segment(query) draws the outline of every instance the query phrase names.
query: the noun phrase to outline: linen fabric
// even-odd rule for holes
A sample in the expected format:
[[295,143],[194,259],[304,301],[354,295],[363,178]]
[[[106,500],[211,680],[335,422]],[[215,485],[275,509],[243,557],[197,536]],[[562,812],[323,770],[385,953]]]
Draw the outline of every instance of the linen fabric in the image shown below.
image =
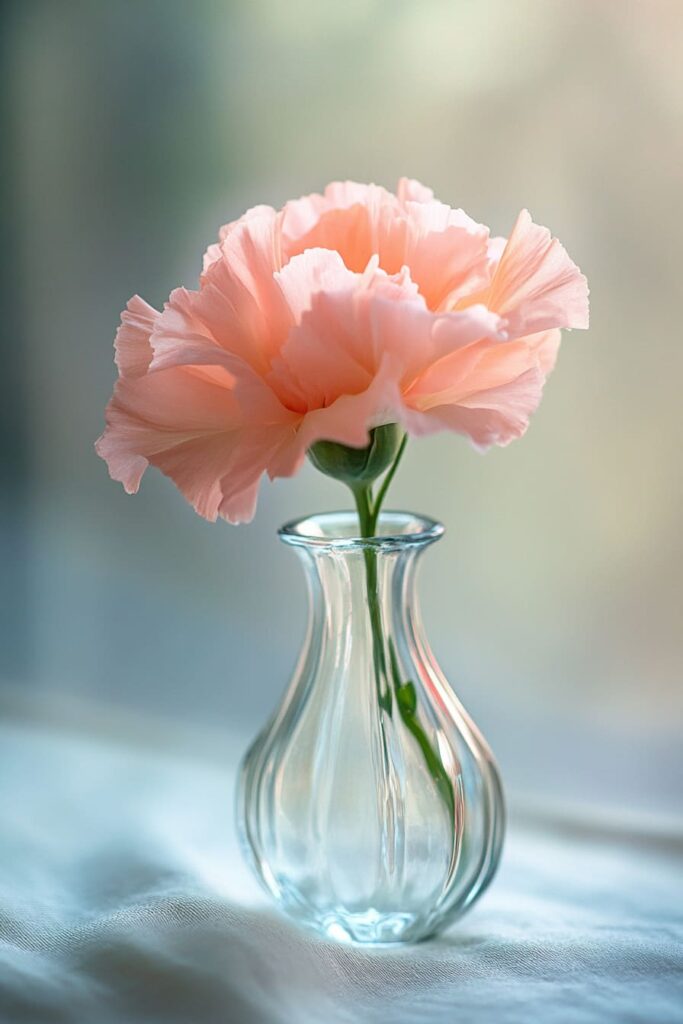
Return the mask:
[[101,738],[9,718],[0,728],[0,835],[0,1021],[45,1024],[369,1024],[456,1024],[543,1022],[547,1024],[605,1024],[609,1022],[664,1024],[683,1021],[683,976],[681,908],[683,839],[671,831],[624,822],[560,817],[552,813],[514,813],[501,870],[482,900],[441,937],[416,946],[367,950],[325,942],[284,919],[255,885],[241,859],[234,829],[232,800],[237,760],[248,739],[237,736],[226,742],[227,755],[213,760],[122,738]]

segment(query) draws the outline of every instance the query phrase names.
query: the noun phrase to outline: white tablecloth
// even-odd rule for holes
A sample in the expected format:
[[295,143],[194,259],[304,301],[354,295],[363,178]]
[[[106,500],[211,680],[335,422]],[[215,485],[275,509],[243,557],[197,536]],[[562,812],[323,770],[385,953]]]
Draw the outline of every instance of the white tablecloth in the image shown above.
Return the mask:
[[235,844],[232,816],[234,765],[240,743],[234,744],[224,763],[199,760],[27,724],[6,722],[0,730],[0,1019],[2,1023],[77,1024],[314,1024],[423,1024],[637,1022],[652,1024],[683,1021],[683,975],[681,910],[683,841],[670,832],[542,817],[512,824],[500,874],[479,904],[440,939],[404,949],[369,951],[322,942],[279,917],[244,869]]

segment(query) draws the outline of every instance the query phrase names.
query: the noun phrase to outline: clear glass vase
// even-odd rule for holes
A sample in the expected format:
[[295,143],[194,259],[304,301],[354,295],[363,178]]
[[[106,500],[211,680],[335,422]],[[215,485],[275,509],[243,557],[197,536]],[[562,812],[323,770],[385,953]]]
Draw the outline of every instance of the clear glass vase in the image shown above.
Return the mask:
[[279,536],[300,555],[309,587],[309,624],[300,659],[280,708],[246,754],[239,783],[238,822],[244,851],[256,874],[284,911],[330,938],[364,943],[415,941],[430,936],[468,908],[490,882],[499,860],[504,830],[504,806],[498,773],[486,742],[453,693],[431,653],[421,624],[415,588],[416,570],[425,549],[440,538],[444,528],[433,520],[402,512],[383,512],[375,537],[360,539],[355,513],[320,514],[284,526]]

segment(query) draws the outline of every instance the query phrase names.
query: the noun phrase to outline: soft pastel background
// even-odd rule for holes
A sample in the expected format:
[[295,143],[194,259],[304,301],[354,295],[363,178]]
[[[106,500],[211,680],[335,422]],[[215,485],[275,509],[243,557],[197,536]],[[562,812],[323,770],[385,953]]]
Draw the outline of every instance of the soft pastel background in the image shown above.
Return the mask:
[[274,535],[279,523],[294,516],[347,503],[345,493],[307,467],[296,480],[264,486],[256,522],[240,529],[200,521],[167,480],[150,471],[137,498],[127,497],[92,451],[115,375],[111,345],[120,310],[134,291],[159,306],[176,283],[195,285],[202,251],[220,225],[258,201],[275,204],[345,176],[392,185],[401,173],[421,178],[443,199],[505,234],[522,204],[561,238],[592,284],[592,330],[566,335],[558,367],[526,439],[482,457],[453,435],[411,443],[389,504],[431,513],[446,522],[448,535],[424,562],[423,611],[435,652],[498,755],[511,798],[670,813],[680,811],[683,560],[681,273],[683,134],[683,7],[678,0],[503,0],[171,2],[35,2],[4,5],[5,157],[9,164],[9,242],[4,251],[10,301],[3,307],[3,447],[0,675],[3,709],[63,723],[123,722],[198,747],[246,743],[280,697],[304,632],[305,598],[300,567]]

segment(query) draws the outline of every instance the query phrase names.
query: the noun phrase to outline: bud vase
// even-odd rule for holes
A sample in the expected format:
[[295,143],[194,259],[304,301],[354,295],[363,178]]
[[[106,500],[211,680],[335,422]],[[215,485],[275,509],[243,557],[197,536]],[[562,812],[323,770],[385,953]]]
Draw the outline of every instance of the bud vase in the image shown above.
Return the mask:
[[383,512],[374,537],[360,538],[355,514],[340,512],[312,516],[284,526],[278,534],[300,557],[308,584],[309,616],[307,633],[296,670],[279,709],[245,755],[239,783],[238,825],[244,852],[257,876],[284,912],[329,938],[366,944],[409,942],[432,936],[465,911],[486,888],[498,865],[504,830],[504,806],[498,772],[486,742],[453,693],[432,655],[421,624],[415,585],[417,568],[425,550],[442,536],[444,527],[429,518],[401,512]]

